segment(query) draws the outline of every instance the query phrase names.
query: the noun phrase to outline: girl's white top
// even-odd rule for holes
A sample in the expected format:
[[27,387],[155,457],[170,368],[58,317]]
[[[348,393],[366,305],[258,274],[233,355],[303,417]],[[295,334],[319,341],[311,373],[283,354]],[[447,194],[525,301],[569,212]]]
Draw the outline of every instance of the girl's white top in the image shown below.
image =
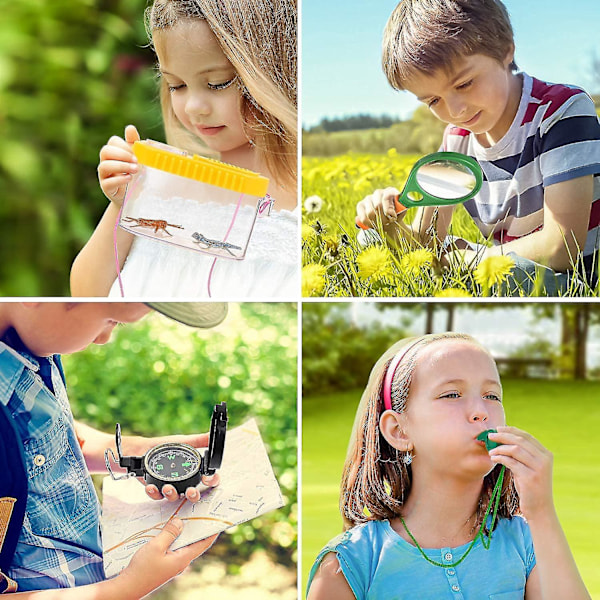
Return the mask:
[[[283,210],[272,210],[270,216],[258,217],[244,260],[221,258],[216,259],[212,256],[141,236],[135,236],[131,249],[121,272],[124,294],[126,298],[172,298],[185,299],[208,298],[224,300],[268,299],[296,301],[299,293],[299,240],[298,236],[299,208],[293,211]],[[122,297],[117,279],[113,284],[109,293],[110,297]]]

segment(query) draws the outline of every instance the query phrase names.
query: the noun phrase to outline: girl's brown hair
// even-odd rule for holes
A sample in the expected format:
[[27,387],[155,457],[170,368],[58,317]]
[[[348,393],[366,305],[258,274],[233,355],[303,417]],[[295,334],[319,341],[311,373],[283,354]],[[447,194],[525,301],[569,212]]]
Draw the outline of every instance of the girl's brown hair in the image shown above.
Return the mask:
[[[147,10],[147,29],[151,38],[155,32],[199,18],[206,21],[225,55],[236,71],[241,94],[241,114],[248,137],[254,144],[261,160],[280,185],[292,189],[296,187],[297,169],[297,19],[296,0],[155,0]],[[184,129],[174,114],[167,83],[162,80],[160,94],[167,141],[172,144],[207,154],[207,149],[200,146],[198,139]]]
[[[397,90],[404,89],[405,81],[416,73],[432,74],[440,68],[448,72],[457,59],[475,54],[482,54],[495,59],[502,63],[510,51],[514,49],[513,31],[507,10],[500,0],[401,0],[390,17],[384,30],[382,62],[384,72],[390,84]],[[514,60],[510,66],[512,70],[517,70]]]
[[[420,350],[429,344],[446,340],[465,340],[481,347],[479,343],[469,335],[457,333],[442,333],[401,340],[388,349],[373,367],[356,415],[343,473],[340,495],[340,508],[346,529],[371,520],[393,519],[401,514],[403,505],[410,492],[411,484],[411,467],[404,463],[398,451],[389,444],[380,433],[379,420],[384,409],[383,394],[383,384],[387,369],[393,357],[402,352],[406,351],[395,372],[392,382],[392,409],[400,413],[406,410],[412,376]],[[518,497],[511,474],[507,470],[504,479],[498,516],[510,517],[518,513]],[[476,527],[480,525],[502,466],[497,465],[484,479],[476,516]]]

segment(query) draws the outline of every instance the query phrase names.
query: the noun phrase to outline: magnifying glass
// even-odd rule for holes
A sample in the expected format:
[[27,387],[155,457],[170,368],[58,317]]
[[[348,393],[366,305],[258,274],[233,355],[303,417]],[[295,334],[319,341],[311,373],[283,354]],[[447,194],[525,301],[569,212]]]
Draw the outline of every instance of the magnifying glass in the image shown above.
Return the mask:
[[[406,183],[402,191],[394,200],[396,213],[400,214],[413,207],[426,206],[444,206],[462,203],[474,197],[481,189],[483,178],[481,167],[475,159],[459,153],[451,152],[438,152],[426,156],[417,161],[411,170]],[[355,221],[357,227],[365,231],[371,229],[361,222],[357,217]]]

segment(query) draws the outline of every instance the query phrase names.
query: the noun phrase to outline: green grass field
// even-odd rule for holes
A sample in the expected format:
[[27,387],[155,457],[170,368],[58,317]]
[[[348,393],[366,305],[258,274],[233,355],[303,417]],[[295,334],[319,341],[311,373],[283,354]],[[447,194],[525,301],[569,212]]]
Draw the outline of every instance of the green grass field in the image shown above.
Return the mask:
[[[596,444],[600,427],[600,383],[588,382],[525,380],[503,380],[507,422],[528,431],[554,453],[554,497],[559,516],[582,576],[593,599],[600,600],[600,547],[597,542],[600,537],[600,452]],[[341,532],[342,522],[338,509],[338,490],[346,450],[354,415],[362,390],[350,392],[303,398],[302,515],[302,584],[305,591],[308,572],[319,550],[331,538]]]

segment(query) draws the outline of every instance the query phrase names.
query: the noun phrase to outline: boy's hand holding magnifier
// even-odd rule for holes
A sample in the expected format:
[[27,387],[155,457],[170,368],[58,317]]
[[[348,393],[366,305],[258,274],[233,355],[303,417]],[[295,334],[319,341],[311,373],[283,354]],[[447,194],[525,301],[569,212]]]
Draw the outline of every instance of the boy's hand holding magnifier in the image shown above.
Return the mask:
[[481,188],[483,177],[479,164],[470,157],[455,152],[438,152],[419,159],[412,168],[402,191],[392,187],[376,190],[357,204],[356,227],[364,231],[359,234],[359,244],[373,239],[379,236],[370,235],[366,232],[380,220],[387,236],[393,241],[398,241],[399,234],[405,237],[419,239],[420,235],[420,227],[410,227],[402,222],[408,208],[443,207],[452,207],[473,198]]

